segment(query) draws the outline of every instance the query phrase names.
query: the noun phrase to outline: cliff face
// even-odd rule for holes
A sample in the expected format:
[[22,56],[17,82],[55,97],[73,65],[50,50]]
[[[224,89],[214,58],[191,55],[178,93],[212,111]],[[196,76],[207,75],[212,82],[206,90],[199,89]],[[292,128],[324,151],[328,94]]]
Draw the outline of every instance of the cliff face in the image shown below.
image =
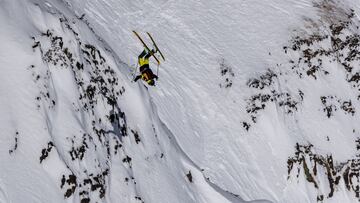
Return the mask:
[[[19,1],[1,0],[0,5],[0,40],[0,61],[2,73],[0,77],[0,202],[243,202],[247,201],[296,202],[346,202],[357,201],[359,197],[359,114],[359,48],[360,43],[358,14],[360,6],[350,1],[255,1],[249,2],[230,0],[219,2],[214,0],[192,1],[121,2],[112,0],[100,1]],[[148,87],[140,81],[136,83],[132,82],[138,55],[143,48],[131,32],[136,29],[150,46],[150,40],[145,36],[145,31],[151,32],[166,58],[157,71],[156,61],[151,61],[150,66],[160,77],[155,87]]]

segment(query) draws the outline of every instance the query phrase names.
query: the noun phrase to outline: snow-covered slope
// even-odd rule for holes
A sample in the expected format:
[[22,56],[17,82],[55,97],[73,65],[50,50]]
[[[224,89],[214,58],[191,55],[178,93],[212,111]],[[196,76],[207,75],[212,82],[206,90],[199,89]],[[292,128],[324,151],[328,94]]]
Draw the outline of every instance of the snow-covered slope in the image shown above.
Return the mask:
[[[174,1],[170,0],[150,1],[91,0],[87,1],[41,0],[18,1],[2,0],[0,4],[0,37],[2,41],[0,48],[0,62],[2,69],[0,81],[0,160],[0,202],[249,202],[355,202],[359,200],[359,114],[359,28],[359,3],[351,1],[319,0],[264,0],[247,1],[227,0]],[[142,82],[131,82],[138,55],[143,48],[131,32],[136,29],[150,45],[144,31],[151,32],[167,59],[161,64],[157,86],[146,88]],[[157,64],[153,61],[150,66],[155,69]]]

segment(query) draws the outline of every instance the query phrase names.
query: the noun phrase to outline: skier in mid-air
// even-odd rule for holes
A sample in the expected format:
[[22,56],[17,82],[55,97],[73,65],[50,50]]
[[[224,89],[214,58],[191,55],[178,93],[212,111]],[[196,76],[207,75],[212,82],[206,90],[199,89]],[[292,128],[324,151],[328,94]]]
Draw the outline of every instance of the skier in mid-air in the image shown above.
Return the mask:
[[134,80],[135,82],[141,78],[151,86],[155,86],[155,79],[158,79],[158,76],[153,73],[149,66],[149,59],[156,51],[153,50],[149,51],[145,48],[142,53],[138,56],[138,62],[140,66],[140,75],[136,76]]

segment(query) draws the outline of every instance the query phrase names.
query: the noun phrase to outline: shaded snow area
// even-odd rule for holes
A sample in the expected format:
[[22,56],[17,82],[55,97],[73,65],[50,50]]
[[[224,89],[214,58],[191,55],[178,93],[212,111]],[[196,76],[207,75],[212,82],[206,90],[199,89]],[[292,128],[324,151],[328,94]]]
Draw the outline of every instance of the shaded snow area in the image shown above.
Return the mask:
[[[181,203],[270,202],[293,203],[316,202],[360,202],[360,197],[360,47],[360,5],[359,1],[315,0],[199,0],[195,1],[171,0],[144,1],[94,0],[0,0],[0,182],[0,203],[45,202],[128,202]],[[141,81],[132,83],[139,53],[144,49],[131,30],[136,30],[151,47],[146,31],[151,33],[165,56],[159,68],[159,79],[155,87],[149,87]],[[150,67],[157,73],[156,60],[151,59]]]

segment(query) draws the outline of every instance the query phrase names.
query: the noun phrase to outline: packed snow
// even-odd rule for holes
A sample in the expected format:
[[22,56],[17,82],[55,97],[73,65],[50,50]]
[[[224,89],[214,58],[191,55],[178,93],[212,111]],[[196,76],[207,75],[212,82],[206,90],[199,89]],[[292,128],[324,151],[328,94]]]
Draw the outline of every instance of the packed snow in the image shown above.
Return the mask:
[[[198,202],[295,202],[358,202],[360,191],[360,130],[358,126],[360,103],[360,67],[359,2],[347,0],[255,0],[251,1],[223,0],[174,1],[170,0],[147,1],[87,0],[30,0],[26,1],[0,0],[0,61],[2,73],[0,77],[0,202]],[[150,32],[167,59],[159,65],[152,57],[150,65],[159,78],[154,88],[141,81],[133,82],[134,74],[138,74],[137,57],[144,48],[132,31],[137,31],[148,45],[153,46],[145,32]]]

